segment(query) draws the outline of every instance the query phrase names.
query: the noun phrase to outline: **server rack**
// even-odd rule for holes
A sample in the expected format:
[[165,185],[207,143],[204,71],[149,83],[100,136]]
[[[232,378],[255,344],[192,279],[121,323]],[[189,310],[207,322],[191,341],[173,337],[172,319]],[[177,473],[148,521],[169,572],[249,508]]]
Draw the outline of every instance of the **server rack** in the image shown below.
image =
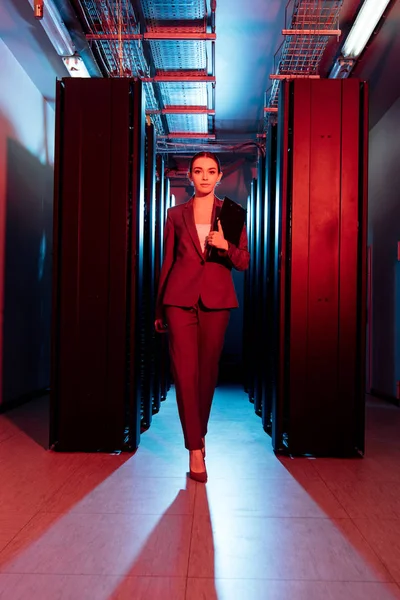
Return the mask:
[[265,171],[264,184],[264,205],[262,225],[262,261],[260,274],[261,286],[261,291],[260,295],[262,304],[261,319],[260,327],[262,332],[263,342],[263,352],[261,356],[262,364],[262,421],[264,430],[270,435],[272,431],[272,418],[273,396],[275,385],[276,359],[277,321],[274,317],[274,292],[273,288],[274,274],[275,220],[276,183],[277,139],[277,128],[275,124],[271,124],[268,129],[266,143]]
[[139,351],[137,322],[142,318],[141,288],[143,276],[143,185],[144,107],[141,83],[126,79],[67,79],[57,82],[55,202],[54,211],[52,359],[50,423],[50,446],[61,451],[133,450],[138,446],[140,434],[140,387],[137,355]]
[[262,416],[263,376],[265,361],[265,357],[263,351],[260,352],[259,348],[265,348],[265,330],[263,326],[263,317],[265,305],[263,295],[263,282],[260,275],[263,271],[263,249],[265,242],[263,232],[263,224],[265,216],[265,156],[261,155],[258,160],[257,167],[257,178],[255,184],[256,191],[254,201],[254,235],[253,254],[252,258],[253,264],[253,276],[254,314],[253,335],[255,352],[253,357],[254,367],[254,409],[256,414]]
[[366,296],[367,170],[368,111],[367,84],[356,80],[298,80],[282,84],[280,101],[278,131],[277,190],[275,221],[277,225],[274,264],[274,295],[275,317],[279,325],[275,387],[273,395],[273,446],[276,451],[327,456],[362,455],[364,450],[364,415]]
[[246,224],[248,240],[248,247],[250,255],[250,261],[249,268],[245,271],[245,276],[243,322],[243,350],[244,378],[245,382],[244,387],[250,402],[254,403],[255,389],[255,368],[254,364],[255,356],[255,344],[254,333],[255,323],[254,314],[255,292],[254,293],[256,275],[253,258],[256,241],[255,236],[255,210],[256,180],[252,179],[250,186],[250,193],[247,200],[247,207]]
[[141,412],[141,426],[143,430],[150,427],[154,410],[155,380],[155,353],[156,335],[154,327],[155,301],[156,226],[156,134],[154,125],[147,123],[145,141],[145,191],[144,214],[144,261],[143,284],[143,308],[142,341],[143,353],[141,363],[142,367]]
[[[156,297],[157,292],[159,275],[162,262],[163,248],[163,237],[165,214],[165,183],[164,179],[165,175],[165,165],[163,155],[158,155],[156,159],[156,183],[155,228],[155,243],[154,248],[155,252],[154,265],[154,292]],[[162,379],[161,374],[164,354],[163,347],[164,344],[162,335],[156,335],[154,342],[154,376],[153,399],[154,411],[159,412],[162,398]]]
[[[168,336],[162,335],[160,340],[162,357],[160,378],[161,376],[161,401],[164,401],[171,386],[171,368],[168,343]],[[172,205],[171,184],[169,177],[164,177],[164,196],[161,203],[160,210],[160,225],[161,229],[160,233],[162,241],[164,236],[164,227],[166,218],[167,210]],[[160,252],[160,261],[162,261],[163,253],[163,245],[161,245]]]

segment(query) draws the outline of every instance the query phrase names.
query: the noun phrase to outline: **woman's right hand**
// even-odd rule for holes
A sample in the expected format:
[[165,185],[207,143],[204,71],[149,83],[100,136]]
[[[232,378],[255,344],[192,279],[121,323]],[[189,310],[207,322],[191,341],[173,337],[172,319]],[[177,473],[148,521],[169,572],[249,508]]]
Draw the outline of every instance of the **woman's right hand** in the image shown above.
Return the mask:
[[155,329],[157,333],[167,333],[167,324],[163,321],[165,320],[158,318],[160,319],[156,319],[154,323]]

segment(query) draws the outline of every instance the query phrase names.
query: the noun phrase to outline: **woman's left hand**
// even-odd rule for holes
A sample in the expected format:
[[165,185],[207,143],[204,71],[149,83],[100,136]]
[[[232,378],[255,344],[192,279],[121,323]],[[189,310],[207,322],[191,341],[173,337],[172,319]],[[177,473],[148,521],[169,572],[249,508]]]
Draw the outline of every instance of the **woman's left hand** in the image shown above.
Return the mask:
[[227,251],[229,247],[227,241],[224,236],[221,224],[219,218],[217,222],[218,227],[218,231],[210,231],[206,239],[207,244],[218,249]]

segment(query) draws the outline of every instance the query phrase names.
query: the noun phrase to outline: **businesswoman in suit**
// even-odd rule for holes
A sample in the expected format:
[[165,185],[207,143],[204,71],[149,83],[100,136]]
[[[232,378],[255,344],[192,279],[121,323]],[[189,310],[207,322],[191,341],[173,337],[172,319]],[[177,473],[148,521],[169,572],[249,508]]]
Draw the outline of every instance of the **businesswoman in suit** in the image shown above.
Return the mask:
[[216,219],[223,202],[215,196],[214,191],[222,176],[219,159],[214,153],[202,152],[194,155],[190,163],[188,176],[194,187],[194,195],[187,203],[168,208],[164,236],[164,257],[159,280],[155,324],[156,332],[169,332],[169,347],[179,415],[183,431],[185,446],[189,451],[190,478],[204,483],[208,480],[205,464],[205,439],[214,391],[217,381],[220,356],[231,309],[237,307],[238,303],[231,272],[232,268],[243,270],[247,269],[249,261],[246,228],[243,228],[238,247],[225,240],[220,222]]

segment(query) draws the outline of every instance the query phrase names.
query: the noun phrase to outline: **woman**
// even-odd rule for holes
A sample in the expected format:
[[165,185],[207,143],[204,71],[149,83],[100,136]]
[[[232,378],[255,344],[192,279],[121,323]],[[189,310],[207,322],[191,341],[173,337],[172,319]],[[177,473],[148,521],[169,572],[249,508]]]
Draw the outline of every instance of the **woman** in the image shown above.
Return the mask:
[[168,210],[164,236],[164,258],[159,279],[155,326],[157,333],[169,331],[169,346],[179,414],[184,436],[185,446],[189,451],[190,477],[204,483],[208,480],[205,464],[205,439],[213,395],[217,381],[220,356],[229,319],[230,309],[238,306],[231,269],[246,270],[249,263],[246,230],[244,226],[239,243],[236,247],[225,239],[221,225],[216,217],[223,203],[214,194],[215,187],[223,177],[217,155],[209,152],[202,152],[195,155],[190,162],[188,177],[194,187],[194,196],[185,204],[172,207]]

